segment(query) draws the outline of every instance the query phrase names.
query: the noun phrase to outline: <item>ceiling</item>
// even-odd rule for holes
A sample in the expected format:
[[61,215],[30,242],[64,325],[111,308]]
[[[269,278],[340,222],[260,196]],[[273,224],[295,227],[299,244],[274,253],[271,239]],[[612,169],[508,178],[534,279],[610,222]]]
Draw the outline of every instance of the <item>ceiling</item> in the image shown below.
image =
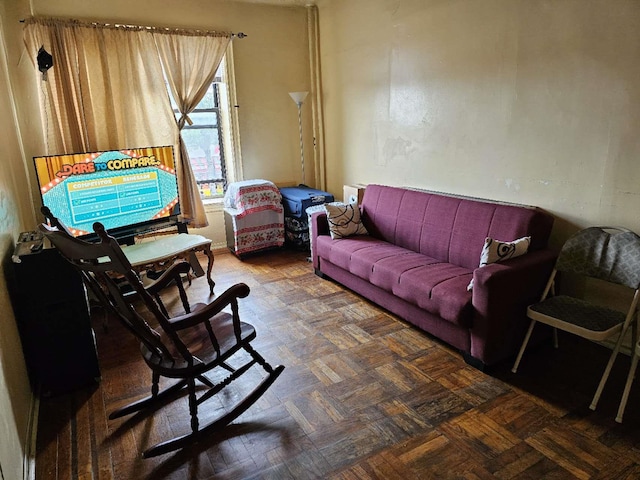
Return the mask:
[[316,0],[230,0],[232,1],[244,3],[258,3],[271,5],[284,6],[299,6],[301,7],[314,4],[316,3]]

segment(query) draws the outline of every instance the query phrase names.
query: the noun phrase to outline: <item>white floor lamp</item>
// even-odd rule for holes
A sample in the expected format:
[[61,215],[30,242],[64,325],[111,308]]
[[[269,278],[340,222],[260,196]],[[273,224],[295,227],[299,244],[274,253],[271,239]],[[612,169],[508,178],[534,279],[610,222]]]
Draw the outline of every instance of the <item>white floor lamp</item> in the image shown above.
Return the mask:
[[297,106],[298,110],[299,135],[300,147],[301,162],[302,172],[302,183],[304,186],[306,177],[305,176],[304,154],[303,141],[302,125],[301,116],[301,108],[305,99],[309,92],[304,92],[289,92],[289,94]]

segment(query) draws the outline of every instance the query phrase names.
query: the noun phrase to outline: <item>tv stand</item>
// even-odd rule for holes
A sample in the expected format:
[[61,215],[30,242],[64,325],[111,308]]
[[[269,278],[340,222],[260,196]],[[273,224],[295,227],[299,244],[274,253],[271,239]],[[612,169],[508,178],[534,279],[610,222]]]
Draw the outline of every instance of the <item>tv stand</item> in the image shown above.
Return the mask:
[[163,234],[161,238],[151,239],[146,238],[135,244],[122,246],[123,251],[134,269],[139,272],[151,269],[160,270],[165,268],[177,259],[183,259],[189,262],[195,275],[202,276],[204,272],[199,262],[195,256],[195,252],[203,252],[208,258],[206,275],[210,290],[210,294],[213,294],[215,283],[211,277],[211,273],[214,261],[214,257],[211,251],[211,240],[199,235],[185,233]]

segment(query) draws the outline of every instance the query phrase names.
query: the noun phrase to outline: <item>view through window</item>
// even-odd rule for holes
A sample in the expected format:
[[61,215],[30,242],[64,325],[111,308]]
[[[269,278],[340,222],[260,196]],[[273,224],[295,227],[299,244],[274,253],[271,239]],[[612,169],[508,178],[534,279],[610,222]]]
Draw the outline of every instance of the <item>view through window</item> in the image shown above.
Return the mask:
[[[224,117],[229,118],[228,104],[225,93],[225,59],[223,59],[212,84],[208,88],[207,92],[194,111],[189,114],[192,124],[186,123],[182,130],[182,134],[199,190],[203,199],[221,197],[226,189],[228,178],[225,147],[224,135],[230,134],[224,128]],[[181,116],[173,98],[171,98],[171,104],[177,119]]]

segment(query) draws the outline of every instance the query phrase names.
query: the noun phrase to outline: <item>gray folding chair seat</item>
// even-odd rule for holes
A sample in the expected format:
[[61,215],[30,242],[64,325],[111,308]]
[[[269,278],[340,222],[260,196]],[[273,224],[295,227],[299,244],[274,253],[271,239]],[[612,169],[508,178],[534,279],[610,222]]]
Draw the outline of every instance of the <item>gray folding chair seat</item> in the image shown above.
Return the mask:
[[625,314],[607,307],[592,304],[587,301],[569,296],[562,295],[553,297],[549,297],[546,301],[531,305],[528,309],[528,317],[591,340],[598,341],[606,340],[619,331],[625,321]]

